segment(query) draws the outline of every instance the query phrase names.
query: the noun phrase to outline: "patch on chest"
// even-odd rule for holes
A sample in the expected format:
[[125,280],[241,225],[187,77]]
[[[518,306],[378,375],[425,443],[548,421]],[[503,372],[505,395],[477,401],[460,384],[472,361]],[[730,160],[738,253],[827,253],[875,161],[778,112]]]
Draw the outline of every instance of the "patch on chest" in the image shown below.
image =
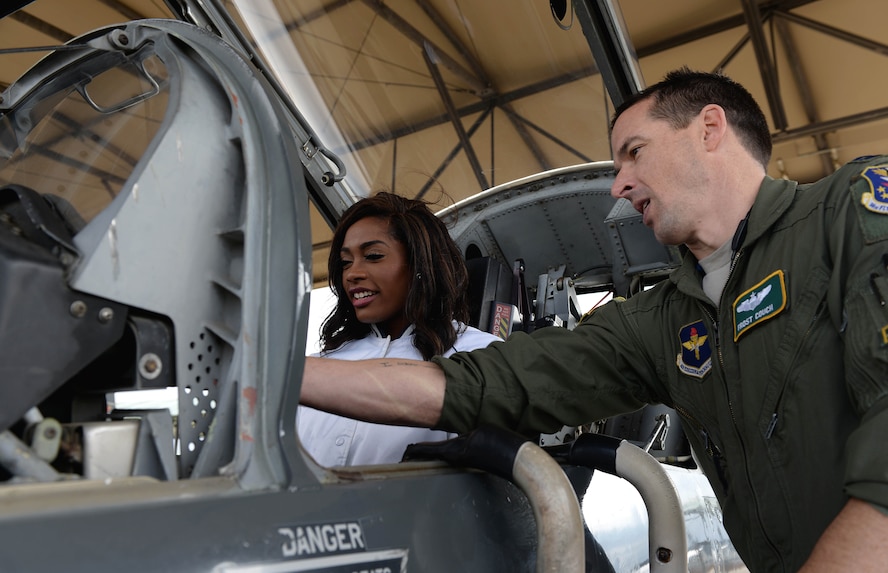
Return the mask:
[[734,302],[732,308],[734,332],[734,342],[738,341],[741,335],[757,325],[778,315],[786,308],[787,298],[785,282],[785,273],[781,270],[777,270],[756,285],[739,296]]
[[712,369],[712,355],[708,332],[704,322],[700,320],[682,327],[679,332],[679,337],[682,349],[677,358],[677,367],[685,374],[701,378]]

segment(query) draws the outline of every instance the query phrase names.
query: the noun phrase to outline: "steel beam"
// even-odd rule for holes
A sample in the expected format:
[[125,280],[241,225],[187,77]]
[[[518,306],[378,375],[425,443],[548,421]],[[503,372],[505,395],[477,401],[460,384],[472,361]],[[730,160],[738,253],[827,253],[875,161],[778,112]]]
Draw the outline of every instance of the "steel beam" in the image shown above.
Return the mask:
[[470,71],[438,47],[407,21],[387,6],[380,0],[363,0],[363,2],[410,40],[422,49],[425,54],[426,46],[432,46],[440,64],[466,82],[476,95],[483,97],[489,94],[490,86],[486,85]]
[[749,42],[750,38],[749,34],[747,33],[740,39],[728,53],[715,67],[712,72],[716,73],[721,72],[737,55],[745,45]]
[[618,107],[632,95],[639,92],[644,86],[635,51],[626,31],[618,4],[611,0],[574,0],[574,15],[580,23],[587,41],[614,105]]
[[416,2],[430,20],[447,39],[452,47],[456,50],[458,54],[471,68],[474,75],[483,85],[490,86],[492,85],[489,77],[484,69],[471,50],[468,49],[462,41],[446,23],[444,19],[441,15],[429,0],[415,0]]
[[828,25],[800,16],[783,11],[777,11],[773,14],[784,20],[807,27],[814,30],[883,55],[888,55],[888,45],[878,42],[869,39]]
[[[438,178],[451,163],[462,147],[462,143],[458,143],[445,158],[429,179],[420,190],[415,197],[417,199],[422,199]],[[470,138],[493,110],[493,106],[489,106],[473,124],[467,132]]]
[[[804,111],[808,124],[816,124],[820,119],[807,76],[802,66],[797,47],[794,41],[788,25],[786,21],[778,18],[773,21],[787,56],[793,76],[801,98]],[[817,133],[813,135],[817,151],[826,151],[829,147],[826,137],[823,133]],[[834,171],[830,157],[820,153],[824,176],[828,175]]]
[[427,44],[423,50],[423,56],[446,110],[447,114],[461,144],[478,182],[482,190],[490,188],[480,163],[476,155],[457,111],[438,68],[439,59],[432,44]]
[[582,161],[587,162],[592,162],[593,160],[546,130],[523,117],[513,111],[508,111],[504,109],[504,110],[513,122],[519,122],[528,126],[542,135],[576,156]]
[[787,124],[786,114],[780,92],[779,83],[774,64],[769,53],[763,30],[763,20],[756,0],[741,0],[745,17],[764,88],[771,113],[773,124],[778,131],[786,130]]
[[[482,99],[486,100],[493,96],[497,93],[497,89],[479,61],[472,52],[453,31],[429,0],[415,0],[433,23],[446,38],[462,59],[467,62],[475,74],[484,85],[488,86],[488,91]],[[522,123],[513,121],[512,123],[519,136],[537,161],[542,171],[550,168],[550,164],[542,150],[531,134]],[[461,117],[466,115],[460,112]],[[510,109],[506,111],[514,111]]]
[[871,122],[882,120],[888,118],[888,107],[883,107],[878,109],[820,122],[794,129],[789,129],[772,135],[772,141],[775,143],[780,143],[794,139],[810,136],[820,133],[826,133]]
[[40,33],[50,37],[62,44],[71,40],[74,36],[55,26],[41,19],[23,11],[19,11],[7,16],[12,20],[16,21]]
[[[642,47],[637,47],[637,54],[640,59],[652,55],[729,30],[743,26],[746,22],[742,13],[691,30]],[[777,0],[761,4],[758,9],[766,17],[770,16],[772,12],[779,10],[784,11],[793,9],[813,2],[818,0]]]
[[[543,92],[597,74],[597,68],[591,67],[586,69],[565,74],[539,82],[502,94],[498,94],[491,99],[478,102],[459,108],[458,112],[461,117],[482,112],[489,107],[491,102],[502,108],[511,102]],[[449,116],[443,114],[394,131],[387,135],[375,136],[359,141],[349,143],[349,149],[355,151],[383,143],[395,138],[401,137],[449,122]],[[335,153],[341,153],[345,150],[334,150]]]

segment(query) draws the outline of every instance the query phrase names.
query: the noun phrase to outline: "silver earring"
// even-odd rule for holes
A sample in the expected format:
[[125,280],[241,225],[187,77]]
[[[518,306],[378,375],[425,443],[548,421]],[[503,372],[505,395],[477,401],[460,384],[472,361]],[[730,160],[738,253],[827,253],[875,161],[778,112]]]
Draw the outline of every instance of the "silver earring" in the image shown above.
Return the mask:
[[422,273],[418,272],[417,274],[416,272],[416,279],[418,280],[422,279]]

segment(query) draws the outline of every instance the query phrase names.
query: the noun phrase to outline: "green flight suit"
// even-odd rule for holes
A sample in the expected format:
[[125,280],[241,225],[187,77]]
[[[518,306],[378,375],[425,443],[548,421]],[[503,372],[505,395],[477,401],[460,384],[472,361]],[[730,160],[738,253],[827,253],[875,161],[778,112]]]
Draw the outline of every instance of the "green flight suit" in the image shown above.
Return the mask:
[[888,156],[859,159],[811,186],[765,178],[750,214],[745,239],[736,254],[718,309],[701,290],[702,275],[692,254],[685,252],[682,266],[656,287],[627,300],[604,305],[573,331],[553,327],[518,335],[485,349],[437,360],[447,375],[445,402],[439,427],[464,433],[482,423],[498,424],[529,435],[602,419],[655,402],[675,408],[702,467],[722,505],[725,528],[751,571],[795,571],[803,564],[823,531],[851,496],[867,501],[885,513],[888,504],[888,228]]

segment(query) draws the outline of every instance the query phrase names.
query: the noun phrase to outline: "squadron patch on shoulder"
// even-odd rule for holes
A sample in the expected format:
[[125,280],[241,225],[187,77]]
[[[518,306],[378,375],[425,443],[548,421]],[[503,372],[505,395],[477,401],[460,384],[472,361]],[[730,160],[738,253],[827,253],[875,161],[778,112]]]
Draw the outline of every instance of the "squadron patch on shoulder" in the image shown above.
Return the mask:
[[680,371],[691,376],[701,378],[712,369],[712,354],[708,333],[704,321],[700,320],[684,326],[679,330],[679,338],[682,351],[678,354],[676,363]]
[[861,204],[869,211],[883,215],[888,214],[888,165],[881,165],[867,168],[861,175],[869,185],[869,191],[862,193],[861,200]]
[[856,204],[856,210],[860,226],[867,244],[871,244],[888,239],[888,163],[879,163],[865,168],[859,175],[852,178],[849,189],[852,201]]
[[780,314],[786,308],[787,302],[785,275],[782,270],[777,270],[735,299],[732,307],[733,311],[734,339],[735,343],[741,335],[753,327]]

